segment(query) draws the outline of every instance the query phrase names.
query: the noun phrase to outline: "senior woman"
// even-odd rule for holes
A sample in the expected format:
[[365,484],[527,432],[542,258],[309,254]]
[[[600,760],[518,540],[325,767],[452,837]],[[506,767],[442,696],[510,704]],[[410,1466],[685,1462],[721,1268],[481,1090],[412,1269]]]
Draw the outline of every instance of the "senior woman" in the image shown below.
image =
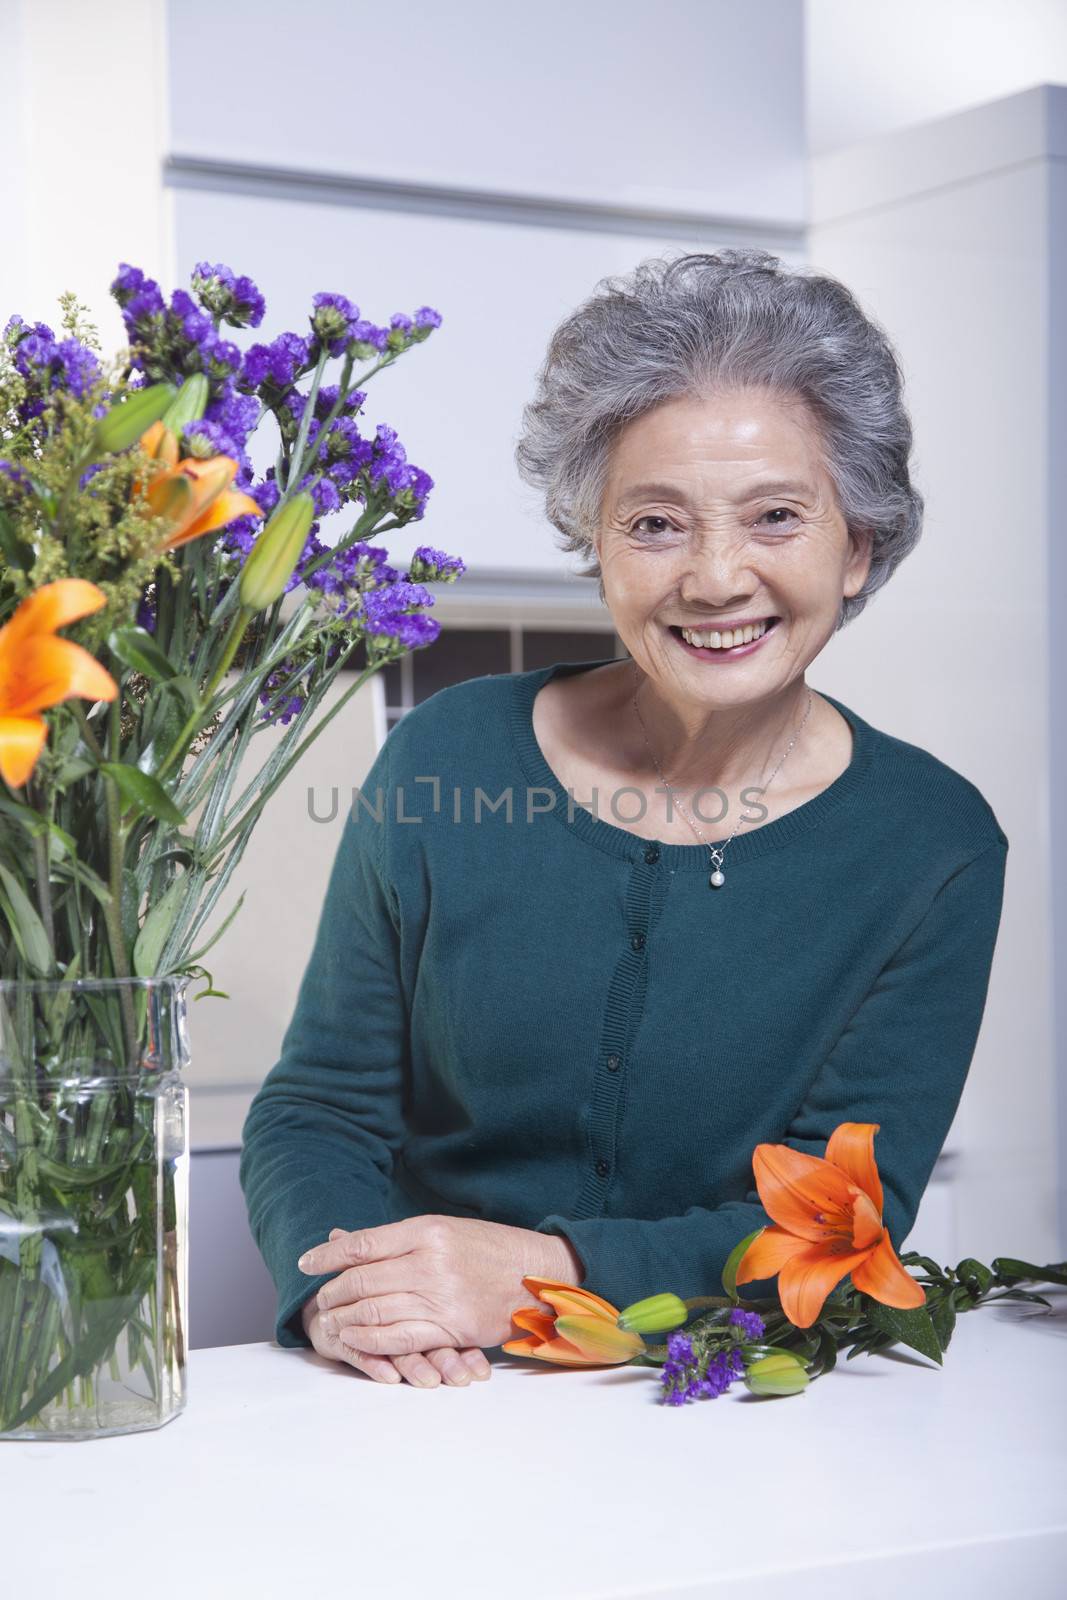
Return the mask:
[[[920,536],[923,499],[909,479],[911,432],[893,348],[845,287],[756,250],[645,261],[625,280],[608,280],[555,331],[517,450],[522,476],[540,488],[564,549],[586,556],[628,656],[473,679],[439,691],[392,729],[346,818],[314,946],[280,1056],[248,1111],[240,1170],[253,1230],[279,1290],[276,1335],[388,1381],[461,1383],[490,1371],[483,1352],[516,1336],[511,1313],[540,1303],[521,1284],[525,1274],[582,1284],[620,1306],[653,1292],[711,1293],[735,1243],[770,1220],[754,1187],[750,1155],[764,1140],[820,1156],[840,1121],[875,1122],[887,1235],[901,1248],[962,1093],[982,1017],[1000,916],[1008,840],[980,790],[934,755],[876,727],[805,677],[823,647],[890,578]],[[773,1278],[745,1286],[754,1297],[775,1291]]]

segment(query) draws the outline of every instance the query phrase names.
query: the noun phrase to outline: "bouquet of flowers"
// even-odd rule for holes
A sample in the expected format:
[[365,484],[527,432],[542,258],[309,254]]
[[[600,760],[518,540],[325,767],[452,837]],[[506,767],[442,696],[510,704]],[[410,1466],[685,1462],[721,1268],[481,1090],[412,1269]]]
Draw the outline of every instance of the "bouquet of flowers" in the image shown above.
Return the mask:
[[[164,1369],[177,1384],[182,1362],[177,1234],[183,1226],[166,1131],[184,1104],[160,1090],[183,1045],[159,1008],[157,985],[205,979],[203,995],[220,994],[202,960],[241,907],[242,896],[210,937],[204,927],[235,871],[261,812],[312,741],[378,667],[437,638],[429,583],[455,581],[465,563],[423,544],[400,572],[373,538],[422,518],[432,484],[388,426],[362,427],[367,381],[429,338],[442,319],[429,305],[375,326],[341,293],[315,293],[306,330],[251,342],[266,309],[253,280],[204,261],[167,302],[157,283],[125,263],[112,284],[130,345],[108,364],[75,296],[62,296],[62,332],[12,316],[0,344],[0,1434],[24,1428],[60,1398],[94,1409],[93,1379],[126,1334],[124,1380],[139,1365],[148,1398],[157,1401]],[[249,452],[252,436],[268,417],[275,437],[274,464],[257,478]],[[237,776],[266,728],[264,759],[237,792]],[[346,670],[352,680],[323,712],[332,684]],[[319,538],[328,517],[338,537]]]
[[[940,1364],[959,1313],[1000,1298],[1051,1304],[1044,1296],[1016,1286],[1028,1280],[1067,1285],[1067,1262],[1042,1266],[1011,1258],[995,1258],[991,1268],[969,1257],[952,1270],[914,1251],[899,1258],[882,1223],[883,1193],[872,1145],[880,1124],[843,1122],[833,1131],[822,1158],[783,1145],[757,1144],[752,1163],[760,1200],[773,1222],[741,1239],[729,1256],[722,1273],[723,1295],[683,1299],[669,1292],[651,1296],[621,1310],[581,1286],[526,1276],[523,1285],[552,1310],[518,1309],[512,1318],[528,1335],[502,1345],[506,1351],[567,1366],[622,1364],[653,1366],[660,1370],[662,1403],[674,1405],[721,1395],[739,1378],[748,1391],[766,1398],[801,1393],[814,1378],[833,1370],[839,1349],[850,1346],[847,1359],[901,1342]],[[743,1301],[736,1284],[778,1276],[780,1294],[773,1300]],[[647,1346],[643,1334],[669,1332],[666,1345]],[[684,1331],[680,1331],[692,1312],[703,1313]],[[912,1264],[923,1268],[919,1279],[904,1269]]]

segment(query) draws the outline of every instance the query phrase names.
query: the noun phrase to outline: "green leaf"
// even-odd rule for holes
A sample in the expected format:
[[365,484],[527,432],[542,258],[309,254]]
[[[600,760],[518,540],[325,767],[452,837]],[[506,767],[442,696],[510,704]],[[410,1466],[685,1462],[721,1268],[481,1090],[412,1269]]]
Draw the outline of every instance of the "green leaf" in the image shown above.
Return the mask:
[[232,909],[218,928],[204,945],[189,957],[189,961],[198,961],[217,941],[221,937],[240,910],[247,891],[243,891]]
[[173,679],[177,675],[175,668],[151,634],[143,627],[133,624],[112,630],[108,638],[108,645],[113,654],[125,664],[144,676],[157,681]]
[[3,904],[16,945],[28,966],[41,976],[50,975],[53,967],[53,956],[43,923],[22,886],[10,870],[0,861],[0,875],[6,892]]
[[865,1315],[873,1327],[890,1336],[893,1341],[903,1343],[940,1364],[942,1360],[942,1349],[927,1306],[904,1309],[890,1307],[866,1297]]
[[763,1229],[762,1227],[751,1232],[736,1244],[727,1259],[722,1272],[721,1280],[724,1294],[733,1298],[737,1298],[736,1274],[741,1260],[748,1247]]
[[188,820],[167,794],[160,782],[153,777],[123,763],[107,762],[101,764],[100,770],[112,777],[125,800],[139,810],[147,811],[161,820],[176,825],[182,825]]
[[943,1269],[930,1258],[915,1251],[912,1251],[898,1257],[904,1266],[915,1265],[921,1265],[927,1274],[939,1278],[943,1276]]
[[34,548],[19,537],[15,525],[5,511],[0,510],[0,551],[9,566],[18,568],[25,572],[29,572],[36,558]]
[[956,1308],[951,1295],[944,1295],[930,1307],[931,1320],[942,1351],[946,1351],[949,1345],[956,1321]]
[[994,1274],[990,1269],[974,1258],[966,1258],[959,1262],[955,1270],[957,1279],[966,1284],[975,1299],[980,1298],[992,1284]]
[[156,976],[160,954],[176,918],[186,886],[186,875],[182,874],[174,879],[165,892],[149,912],[135,942],[133,953],[133,963],[135,974],[141,977]]
[[992,1262],[993,1270],[998,1277],[1007,1280],[1026,1279],[1067,1285],[1067,1263],[1054,1263],[1041,1266],[1013,1258],[995,1257]]
[[191,676],[186,673],[179,673],[172,677],[165,686],[168,688],[177,691],[190,711],[197,709],[199,705],[199,696],[197,687]]

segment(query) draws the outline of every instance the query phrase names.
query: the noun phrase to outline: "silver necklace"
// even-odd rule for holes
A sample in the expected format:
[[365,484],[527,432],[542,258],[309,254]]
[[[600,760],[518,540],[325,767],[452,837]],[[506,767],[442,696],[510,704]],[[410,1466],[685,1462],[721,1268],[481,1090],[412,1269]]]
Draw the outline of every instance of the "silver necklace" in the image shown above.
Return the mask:
[[[698,839],[709,851],[712,867],[709,879],[709,886],[718,889],[725,883],[725,876],[722,870],[723,853],[733,838],[742,822],[746,820],[742,817],[722,846],[711,846],[678,799],[665,776],[649,740],[642,716],[637,703],[635,686],[632,698],[635,711],[641,726],[645,741],[665,788]],[[766,792],[784,761],[793,747],[809,716],[812,704],[812,693],[809,687],[807,708],[800,724],[762,791]],[[638,669],[635,661],[634,668],[636,678]]]

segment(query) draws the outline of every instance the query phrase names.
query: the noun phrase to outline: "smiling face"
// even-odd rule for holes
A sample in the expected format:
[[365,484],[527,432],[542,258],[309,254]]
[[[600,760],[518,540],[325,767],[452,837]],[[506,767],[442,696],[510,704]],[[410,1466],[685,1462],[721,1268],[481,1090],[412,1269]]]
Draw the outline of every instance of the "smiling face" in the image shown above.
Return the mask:
[[[667,401],[627,424],[614,445],[595,545],[602,570],[605,599],[619,635],[638,666],[666,699],[678,707],[737,708],[773,697],[797,681],[834,632],[843,596],[855,596],[868,576],[871,538],[852,539],[840,510],[813,419],[803,403],[759,388],[728,393]],[[780,618],[760,640],[726,651],[691,645],[681,635],[682,626],[704,635],[735,621]]]

